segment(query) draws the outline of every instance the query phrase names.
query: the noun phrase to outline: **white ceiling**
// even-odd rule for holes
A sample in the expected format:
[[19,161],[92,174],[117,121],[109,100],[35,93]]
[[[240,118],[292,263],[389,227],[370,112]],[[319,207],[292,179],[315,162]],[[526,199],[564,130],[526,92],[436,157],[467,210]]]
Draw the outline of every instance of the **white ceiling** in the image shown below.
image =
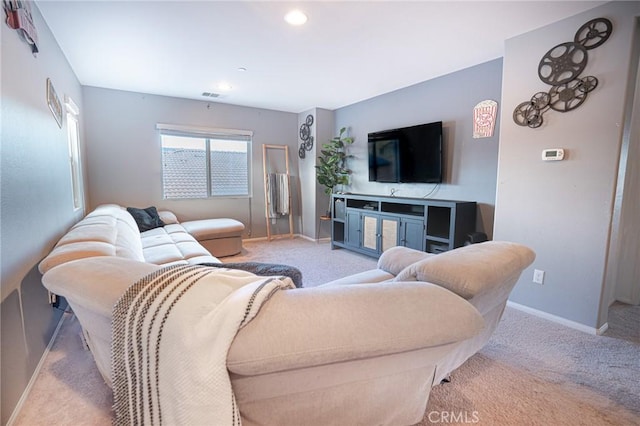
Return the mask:
[[[299,2],[245,1],[136,1],[70,1],[39,0],[37,4],[82,85],[202,100],[202,92],[220,93],[219,102],[299,113],[314,107],[334,109],[503,56],[504,40],[605,3],[590,1],[437,2],[427,1],[321,1]],[[284,22],[283,15],[295,7],[308,14],[308,22],[302,27],[293,27]],[[224,80],[233,86],[225,93],[216,86]]]

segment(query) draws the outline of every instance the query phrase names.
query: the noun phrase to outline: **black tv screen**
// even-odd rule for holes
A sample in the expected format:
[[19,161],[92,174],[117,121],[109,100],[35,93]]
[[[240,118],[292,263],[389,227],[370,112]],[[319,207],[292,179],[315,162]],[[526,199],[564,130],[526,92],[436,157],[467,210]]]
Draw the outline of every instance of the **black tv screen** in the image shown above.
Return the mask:
[[369,181],[396,183],[442,183],[443,142],[442,133],[442,121],[414,126],[376,132],[368,134],[369,169]]

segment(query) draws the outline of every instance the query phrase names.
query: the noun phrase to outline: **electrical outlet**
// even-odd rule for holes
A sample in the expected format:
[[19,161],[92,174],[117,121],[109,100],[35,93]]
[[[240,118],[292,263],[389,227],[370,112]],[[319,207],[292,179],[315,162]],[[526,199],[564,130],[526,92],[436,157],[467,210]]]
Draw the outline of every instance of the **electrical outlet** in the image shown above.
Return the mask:
[[58,308],[60,303],[60,300],[55,293],[48,292],[48,296],[49,304],[54,308]]
[[544,280],[544,276],[545,272],[541,270],[535,269],[534,271],[533,278],[533,282],[539,284],[543,284]]

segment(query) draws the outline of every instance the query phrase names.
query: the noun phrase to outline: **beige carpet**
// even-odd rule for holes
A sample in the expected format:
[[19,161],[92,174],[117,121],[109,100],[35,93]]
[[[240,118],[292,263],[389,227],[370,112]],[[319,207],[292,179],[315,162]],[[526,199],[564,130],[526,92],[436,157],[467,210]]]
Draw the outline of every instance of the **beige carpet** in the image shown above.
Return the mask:
[[[434,387],[422,424],[543,425],[640,425],[640,308],[617,304],[612,307],[610,329],[605,336],[593,336],[508,308],[493,337],[485,348],[455,372],[450,383]],[[16,425],[111,425],[111,392],[101,379],[89,352],[82,349],[79,324],[71,314],[67,314],[53,347],[16,421]],[[376,260],[343,250],[330,250],[327,243],[316,244],[302,239],[286,240],[270,242],[247,242],[243,254],[223,259],[227,261],[251,260],[292,264],[302,270],[305,286],[316,285],[345,275],[369,269],[375,265]]]

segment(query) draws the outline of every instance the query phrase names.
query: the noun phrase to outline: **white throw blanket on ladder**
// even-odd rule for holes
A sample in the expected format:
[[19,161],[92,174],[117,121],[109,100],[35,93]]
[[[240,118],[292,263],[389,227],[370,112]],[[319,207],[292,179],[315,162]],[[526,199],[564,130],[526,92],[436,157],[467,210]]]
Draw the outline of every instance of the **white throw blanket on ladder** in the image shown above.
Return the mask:
[[262,304],[278,289],[295,287],[290,279],[283,277],[259,277],[246,271],[183,265],[163,268],[144,278],[130,287],[114,307],[112,357],[115,425],[242,425],[226,366],[228,350],[238,330],[256,316]]
[[287,215],[290,213],[289,192],[289,175],[285,173],[270,173],[267,177],[267,203],[269,210],[268,214],[270,219],[276,218],[280,215]]

